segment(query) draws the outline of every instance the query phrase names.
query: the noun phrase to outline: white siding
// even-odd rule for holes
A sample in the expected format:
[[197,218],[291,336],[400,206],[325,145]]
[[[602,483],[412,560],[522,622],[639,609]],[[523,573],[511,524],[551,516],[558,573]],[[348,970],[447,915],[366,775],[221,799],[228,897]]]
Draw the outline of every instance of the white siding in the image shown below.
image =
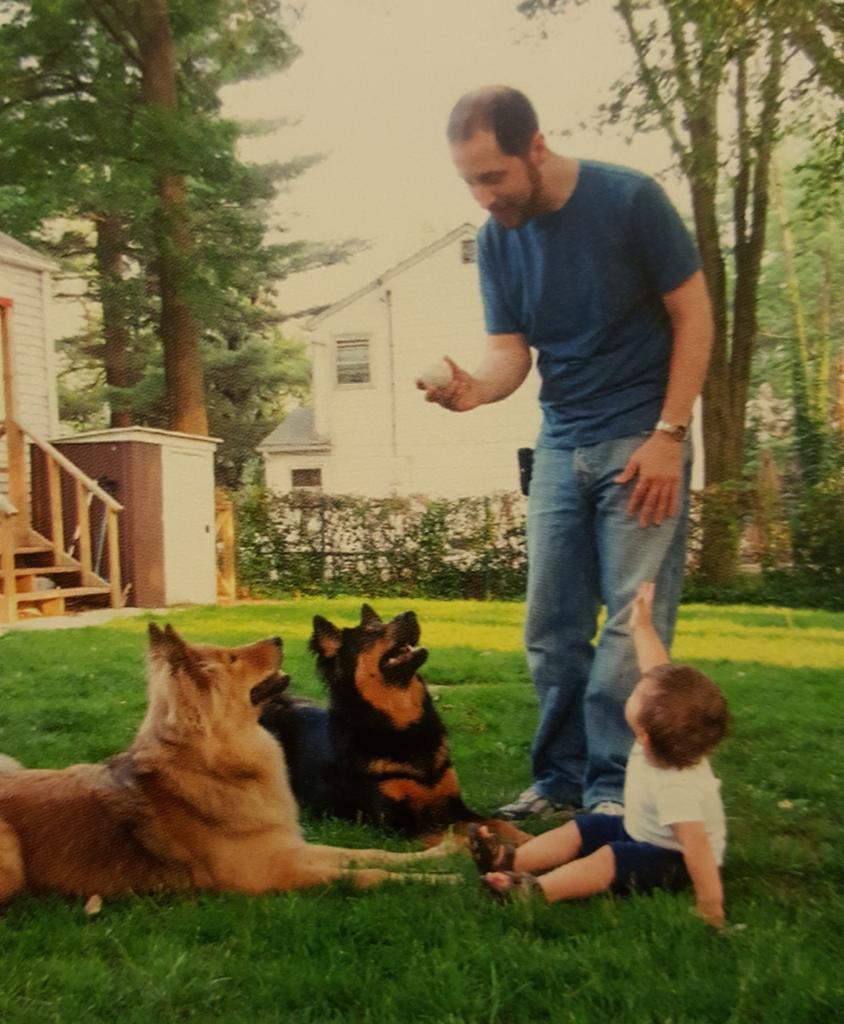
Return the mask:
[[49,276],[41,271],[20,267],[0,259],[0,297],[11,299],[14,303],[11,313],[15,358],[15,382],[19,417],[22,424],[43,437],[49,437],[57,432],[56,406],[56,385],[53,362],[52,345],[47,336],[46,313],[50,296],[44,292],[49,288]]

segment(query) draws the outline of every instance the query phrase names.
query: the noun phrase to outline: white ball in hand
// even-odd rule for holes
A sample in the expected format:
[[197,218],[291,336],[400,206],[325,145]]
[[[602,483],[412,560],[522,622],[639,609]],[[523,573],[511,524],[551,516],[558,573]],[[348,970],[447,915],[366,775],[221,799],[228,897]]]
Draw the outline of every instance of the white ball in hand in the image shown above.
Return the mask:
[[452,369],[446,361],[441,359],[433,363],[427,367],[419,374],[419,379],[426,388],[440,388],[445,386],[451,382],[452,378]]

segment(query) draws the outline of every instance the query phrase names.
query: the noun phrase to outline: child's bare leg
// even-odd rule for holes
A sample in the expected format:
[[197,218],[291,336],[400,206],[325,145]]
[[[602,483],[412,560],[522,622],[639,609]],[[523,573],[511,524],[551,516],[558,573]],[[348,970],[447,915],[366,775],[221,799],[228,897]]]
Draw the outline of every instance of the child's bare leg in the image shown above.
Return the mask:
[[[615,875],[615,858],[611,846],[603,846],[589,856],[574,860],[539,876],[536,880],[547,901],[552,902],[584,898],[607,890],[613,882]],[[485,880],[499,892],[506,893],[513,885],[513,873],[491,872],[484,876]]]
[[571,862],[579,855],[582,844],[580,832],[575,822],[569,821],[563,825],[533,838],[516,848],[513,869],[519,872],[541,873]]

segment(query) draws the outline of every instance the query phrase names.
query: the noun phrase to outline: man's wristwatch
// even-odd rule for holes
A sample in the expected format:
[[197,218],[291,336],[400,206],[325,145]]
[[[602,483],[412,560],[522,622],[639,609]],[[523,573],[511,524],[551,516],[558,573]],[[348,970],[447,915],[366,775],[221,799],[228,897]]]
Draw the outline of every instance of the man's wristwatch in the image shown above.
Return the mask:
[[679,425],[663,420],[659,420],[653,430],[665,433],[670,437],[679,442],[685,441],[688,434],[688,429],[687,425]]

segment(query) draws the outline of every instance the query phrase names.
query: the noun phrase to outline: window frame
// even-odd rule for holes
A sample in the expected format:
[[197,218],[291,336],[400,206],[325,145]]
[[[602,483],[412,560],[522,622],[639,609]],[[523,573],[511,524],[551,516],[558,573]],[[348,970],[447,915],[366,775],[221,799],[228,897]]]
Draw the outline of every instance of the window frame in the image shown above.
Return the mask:
[[[290,469],[290,489],[295,490],[322,491],[323,487],[322,470],[322,466],[318,467],[295,467]],[[296,474],[316,474],[318,478],[318,483],[296,483]]]
[[[334,385],[336,389],[345,390],[351,390],[370,389],[374,386],[373,381],[373,365],[371,336],[362,334],[347,334],[334,337]],[[366,364],[368,376],[367,381],[344,381],[340,380],[341,362],[339,357],[341,349],[345,346],[355,345],[366,345]],[[358,366],[362,365],[362,361],[345,365]]]
[[477,240],[473,237],[463,237],[460,243],[460,259],[462,265],[468,265],[477,264]]

